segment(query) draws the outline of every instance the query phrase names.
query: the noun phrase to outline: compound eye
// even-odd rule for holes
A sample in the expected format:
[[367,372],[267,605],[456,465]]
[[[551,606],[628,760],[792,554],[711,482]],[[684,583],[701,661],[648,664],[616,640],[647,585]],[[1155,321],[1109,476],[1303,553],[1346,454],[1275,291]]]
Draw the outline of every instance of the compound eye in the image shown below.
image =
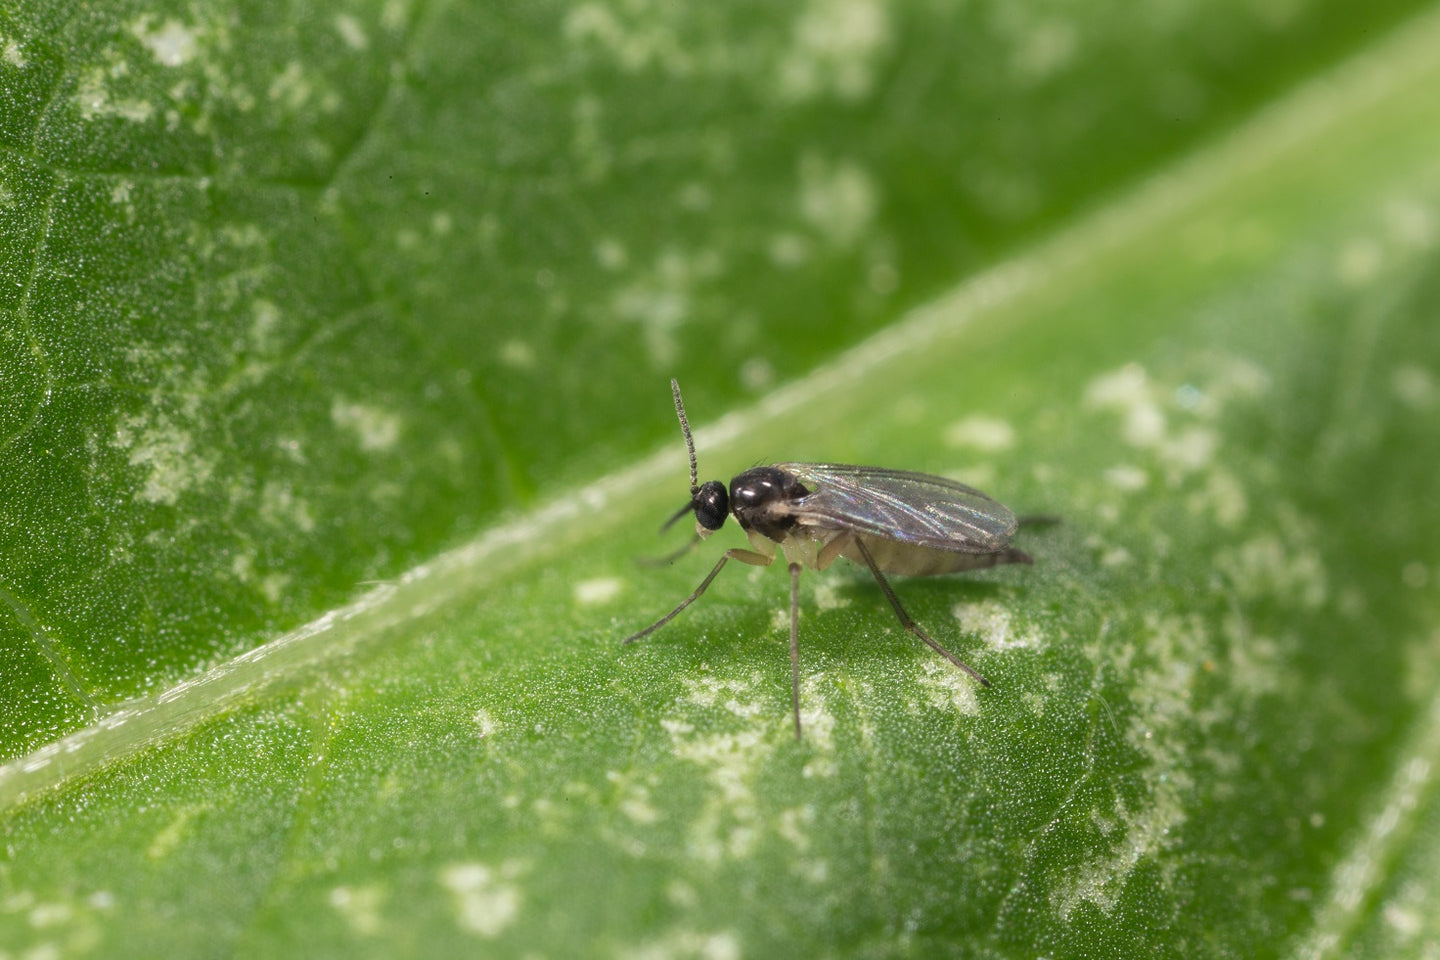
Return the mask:
[[728,495],[723,482],[711,480],[701,486],[694,499],[694,507],[697,521],[705,530],[715,531],[722,527],[728,513]]

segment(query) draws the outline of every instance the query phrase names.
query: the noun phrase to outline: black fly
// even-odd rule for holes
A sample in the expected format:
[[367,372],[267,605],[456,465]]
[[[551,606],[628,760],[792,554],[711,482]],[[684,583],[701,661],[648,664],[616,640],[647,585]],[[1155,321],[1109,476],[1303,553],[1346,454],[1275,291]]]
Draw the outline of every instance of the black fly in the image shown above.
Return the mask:
[[753,549],[728,549],[694,591],[666,615],[623,641],[630,644],[661,628],[702,595],[730,559],[762,567],[772,564],[778,550],[783,552],[791,573],[790,646],[795,734],[800,738],[799,685],[798,589],[800,570],[807,566],[823,571],[839,556],[868,567],[904,628],[986,687],[990,681],[923,631],[904,609],[884,574],[911,576],[935,575],[1013,563],[1032,563],[1031,556],[1009,545],[1019,523],[1010,509],[971,487],[940,477],[908,471],[830,463],[782,463],[751,468],[733,477],[728,488],[716,479],[699,485],[695,449],[677,381],[671,380],[674,401],[689,455],[691,498],[664,526],[668,527],[692,510],[697,522],[695,543],[722,527],[730,512],[746,533]]

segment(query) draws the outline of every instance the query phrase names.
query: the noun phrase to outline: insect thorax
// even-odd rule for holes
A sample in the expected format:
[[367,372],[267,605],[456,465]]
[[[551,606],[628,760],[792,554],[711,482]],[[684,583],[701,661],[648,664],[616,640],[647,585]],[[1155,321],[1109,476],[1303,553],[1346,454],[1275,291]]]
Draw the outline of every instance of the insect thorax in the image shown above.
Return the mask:
[[729,498],[732,513],[745,531],[753,530],[776,542],[782,542],[796,523],[794,504],[812,492],[793,474],[772,466],[752,468],[737,475],[731,481]]

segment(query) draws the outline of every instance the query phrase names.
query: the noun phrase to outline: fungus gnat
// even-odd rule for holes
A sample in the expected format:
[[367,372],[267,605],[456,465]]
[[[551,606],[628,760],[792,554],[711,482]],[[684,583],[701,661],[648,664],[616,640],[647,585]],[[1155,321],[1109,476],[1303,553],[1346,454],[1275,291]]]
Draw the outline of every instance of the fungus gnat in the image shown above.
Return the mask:
[[792,702],[796,737],[800,738],[798,598],[799,574],[804,566],[824,570],[839,556],[868,567],[903,627],[981,684],[989,686],[988,680],[926,633],[907,613],[884,574],[927,576],[1032,561],[1031,556],[1009,545],[1019,523],[1013,512],[979,491],[948,479],[916,472],[845,464],[792,462],[754,467],[734,476],[728,488],[718,479],[699,484],[695,449],[677,380],[671,380],[674,403],[689,455],[691,500],[666,522],[665,529],[693,510],[697,531],[691,547],[721,527],[732,512],[754,549],[729,548],[691,594],[666,615],[622,641],[627,645],[663,627],[702,595],[729,560],[768,567],[782,551],[790,570],[790,655],[792,670]]

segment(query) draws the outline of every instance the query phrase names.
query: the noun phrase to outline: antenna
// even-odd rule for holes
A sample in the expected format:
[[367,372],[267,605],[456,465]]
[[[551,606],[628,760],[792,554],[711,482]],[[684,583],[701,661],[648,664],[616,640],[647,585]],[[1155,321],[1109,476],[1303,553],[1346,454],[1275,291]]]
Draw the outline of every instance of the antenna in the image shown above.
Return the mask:
[[690,428],[683,404],[681,393],[677,380],[672,378],[671,383],[673,398],[677,414],[687,447],[689,457],[690,487],[692,498],[696,497],[699,492],[697,458]]

